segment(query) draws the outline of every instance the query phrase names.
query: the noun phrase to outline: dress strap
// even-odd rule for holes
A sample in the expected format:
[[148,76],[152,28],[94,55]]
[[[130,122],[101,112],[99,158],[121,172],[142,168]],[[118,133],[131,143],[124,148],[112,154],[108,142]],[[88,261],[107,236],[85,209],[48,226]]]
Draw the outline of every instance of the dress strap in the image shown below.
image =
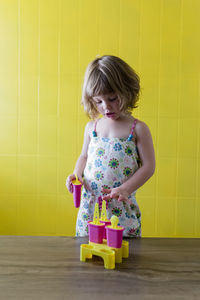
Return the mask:
[[93,137],[97,137],[96,127],[97,123],[98,120],[95,120],[94,125],[94,127],[92,133]]
[[128,141],[131,141],[133,137],[133,133],[137,122],[137,119],[135,119],[131,128],[131,132],[128,138]]

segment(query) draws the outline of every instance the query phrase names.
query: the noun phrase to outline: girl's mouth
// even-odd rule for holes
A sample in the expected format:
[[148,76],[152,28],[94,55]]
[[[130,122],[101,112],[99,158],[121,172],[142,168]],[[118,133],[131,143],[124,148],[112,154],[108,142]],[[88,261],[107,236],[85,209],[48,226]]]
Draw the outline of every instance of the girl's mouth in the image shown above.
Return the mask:
[[113,117],[115,114],[116,113],[106,113],[106,116],[109,118]]

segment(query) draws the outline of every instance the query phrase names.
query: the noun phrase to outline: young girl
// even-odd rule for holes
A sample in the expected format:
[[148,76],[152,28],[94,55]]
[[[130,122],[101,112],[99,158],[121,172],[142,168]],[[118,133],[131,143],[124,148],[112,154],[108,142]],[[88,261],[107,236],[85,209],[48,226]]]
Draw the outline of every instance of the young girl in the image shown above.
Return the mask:
[[[135,118],[131,115],[131,110],[136,107],[136,103],[138,99],[140,88],[139,78],[133,69],[120,58],[113,56],[103,56],[92,61],[86,70],[83,88],[82,99],[82,103],[86,112],[93,120],[86,125],[85,130],[83,148],[75,166],[74,173],[68,176],[66,183],[68,190],[72,193],[72,180],[75,179],[75,173],[83,184],[80,209],[78,213],[76,231],[76,236],[84,236],[88,235],[88,229],[87,222],[93,218],[95,203],[98,202],[101,207],[102,200],[107,200],[107,215],[109,220],[113,214],[119,217],[119,225],[125,227],[124,236],[129,237],[141,236],[141,214],[135,196],[136,190],[141,186],[153,175],[155,168],[155,160],[152,139],[149,129],[145,123]],[[103,117],[98,118],[99,114]]]

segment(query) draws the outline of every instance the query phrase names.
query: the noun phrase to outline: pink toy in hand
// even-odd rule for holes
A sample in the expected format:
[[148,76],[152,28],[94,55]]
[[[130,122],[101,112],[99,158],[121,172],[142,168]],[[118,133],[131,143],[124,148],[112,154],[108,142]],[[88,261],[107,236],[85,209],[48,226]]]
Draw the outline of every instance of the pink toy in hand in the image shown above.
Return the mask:
[[76,179],[72,180],[73,196],[74,204],[76,208],[79,208],[80,207],[81,193],[81,189],[82,185],[80,181],[78,179],[76,174],[75,177],[76,175]]

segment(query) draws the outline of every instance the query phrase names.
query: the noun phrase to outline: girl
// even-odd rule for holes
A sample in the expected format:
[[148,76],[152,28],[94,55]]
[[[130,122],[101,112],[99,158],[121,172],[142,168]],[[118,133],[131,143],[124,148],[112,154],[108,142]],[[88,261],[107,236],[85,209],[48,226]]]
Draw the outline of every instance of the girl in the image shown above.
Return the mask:
[[[107,215],[109,220],[113,214],[119,217],[119,225],[125,227],[124,236],[129,237],[141,236],[141,214],[135,196],[136,190],[141,186],[153,175],[155,168],[155,159],[152,138],[149,129],[145,123],[134,118],[131,114],[131,110],[136,107],[136,103],[138,99],[140,88],[139,78],[133,69],[121,59],[115,56],[103,56],[92,61],[87,68],[84,81],[82,97],[82,103],[86,112],[93,120],[86,125],[85,130],[83,148],[75,166],[74,173],[68,176],[66,183],[68,190],[72,193],[72,180],[75,179],[75,173],[84,186],[82,190],[81,203],[77,218],[76,231],[76,236],[84,236],[88,235],[88,229],[87,222],[93,219],[94,208],[97,200],[101,206],[102,200],[107,200]],[[103,117],[98,119],[99,114]]]

